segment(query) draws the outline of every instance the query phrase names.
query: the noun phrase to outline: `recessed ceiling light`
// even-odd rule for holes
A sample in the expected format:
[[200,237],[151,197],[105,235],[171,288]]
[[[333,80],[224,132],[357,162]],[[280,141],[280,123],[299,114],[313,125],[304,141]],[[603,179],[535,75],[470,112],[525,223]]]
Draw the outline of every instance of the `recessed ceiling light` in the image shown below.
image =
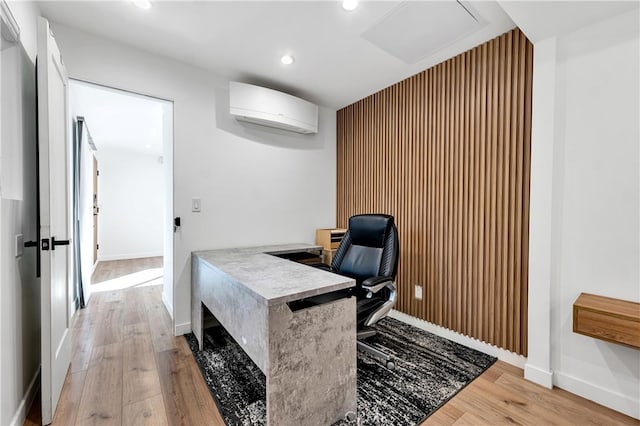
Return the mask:
[[343,0],[342,5],[343,9],[350,11],[354,10],[358,5],[358,0]]
[[292,56],[288,55],[285,55],[281,57],[281,61],[283,64],[288,65],[292,64],[294,62],[294,58]]
[[141,9],[147,10],[151,8],[151,2],[148,0],[134,0],[133,3],[136,6]]

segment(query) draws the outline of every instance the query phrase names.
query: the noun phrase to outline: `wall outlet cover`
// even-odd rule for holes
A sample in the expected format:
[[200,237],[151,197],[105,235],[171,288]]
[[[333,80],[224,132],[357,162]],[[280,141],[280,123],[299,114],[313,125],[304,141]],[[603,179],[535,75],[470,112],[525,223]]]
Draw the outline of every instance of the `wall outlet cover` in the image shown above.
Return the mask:
[[422,300],[423,298],[423,287],[420,285],[415,285],[414,294],[415,299]]

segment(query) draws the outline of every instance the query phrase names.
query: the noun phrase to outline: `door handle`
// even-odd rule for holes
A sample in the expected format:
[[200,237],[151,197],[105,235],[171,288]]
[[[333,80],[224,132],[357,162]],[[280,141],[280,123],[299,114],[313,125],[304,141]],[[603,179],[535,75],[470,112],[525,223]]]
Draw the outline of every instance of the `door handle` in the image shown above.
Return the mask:
[[66,246],[70,245],[70,240],[56,240],[55,237],[51,237],[51,250],[55,250],[55,247],[58,246]]
[[66,246],[70,245],[70,240],[56,240],[55,237],[51,237],[50,241],[48,238],[43,238],[41,242],[41,249],[45,251],[51,250],[54,251],[56,246]]

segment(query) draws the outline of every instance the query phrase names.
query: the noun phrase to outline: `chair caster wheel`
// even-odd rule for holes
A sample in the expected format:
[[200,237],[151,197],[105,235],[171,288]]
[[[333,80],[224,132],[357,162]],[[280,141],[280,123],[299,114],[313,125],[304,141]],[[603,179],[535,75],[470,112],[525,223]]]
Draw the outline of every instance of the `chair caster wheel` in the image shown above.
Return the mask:
[[349,422],[356,422],[357,420],[357,416],[355,412],[350,411],[348,412],[347,412],[345,416],[345,420]]
[[386,368],[390,370],[394,370],[395,368],[395,366],[394,362],[390,361],[387,361],[386,364]]

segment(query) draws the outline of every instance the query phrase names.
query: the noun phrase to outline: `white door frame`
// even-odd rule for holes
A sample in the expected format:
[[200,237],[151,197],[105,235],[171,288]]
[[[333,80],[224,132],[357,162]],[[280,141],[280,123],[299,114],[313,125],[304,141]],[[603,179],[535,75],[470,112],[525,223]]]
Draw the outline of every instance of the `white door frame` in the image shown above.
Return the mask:
[[[163,164],[165,179],[165,217],[163,233],[164,237],[163,253],[164,261],[163,271],[164,279],[162,297],[163,302],[174,323],[174,296],[173,298],[174,279],[173,275],[175,246],[173,225],[174,209],[174,198],[173,194],[174,186],[174,168],[173,163],[174,141],[174,124],[175,120],[174,113],[174,102],[173,100],[130,90],[120,88],[115,86],[73,77],[69,77],[70,81],[104,88],[115,91],[153,99],[162,102],[168,106],[171,114],[168,121],[165,124],[163,134],[169,134],[171,138],[165,138],[163,145]],[[90,292],[87,296],[85,293],[85,303],[89,303],[90,297]],[[165,289],[171,288],[171,294],[167,295]],[[175,331],[175,323],[173,326]]]

